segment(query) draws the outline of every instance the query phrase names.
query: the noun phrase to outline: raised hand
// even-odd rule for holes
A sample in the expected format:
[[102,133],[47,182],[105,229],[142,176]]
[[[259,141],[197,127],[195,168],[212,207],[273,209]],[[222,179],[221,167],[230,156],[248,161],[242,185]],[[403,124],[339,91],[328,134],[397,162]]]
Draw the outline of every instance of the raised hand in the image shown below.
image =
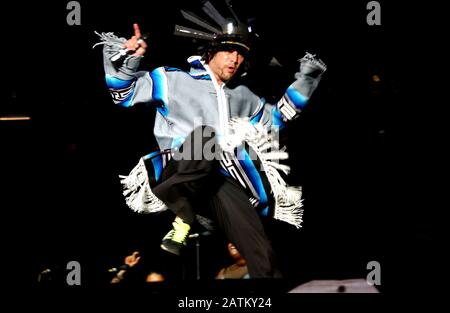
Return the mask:
[[139,261],[141,257],[138,251],[135,251],[130,255],[125,258],[125,264],[131,267],[135,266]]
[[131,51],[134,51],[134,56],[140,56],[144,55],[148,46],[147,44],[142,37],[142,35],[138,24],[136,22],[134,25],[133,23],[134,31],[134,36],[133,36],[128,40],[124,43],[124,47]]

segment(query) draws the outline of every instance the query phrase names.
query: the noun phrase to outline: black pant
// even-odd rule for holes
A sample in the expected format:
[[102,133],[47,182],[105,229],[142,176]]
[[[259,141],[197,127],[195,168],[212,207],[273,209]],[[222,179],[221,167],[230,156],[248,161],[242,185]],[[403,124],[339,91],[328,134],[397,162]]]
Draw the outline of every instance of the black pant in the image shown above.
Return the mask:
[[[215,220],[224,232],[228,240],[234,244],[246,260],[249,273],[252,278],[271,278],[282,277],[276,265],[274,254],[270,243],[265,234],[263,226],[255,208],[250,205],[248,193],[233,179],[224,177],[219,171],[220,165],[219,161],[220,151],[217,145],[215,150],[210,148],[215,142],[215,136],[212,128],[203,126],[195,129],[186,140],[174,157],[163,170],[160,183],[152,188],[155,195],[164,202],[173,212],[187,223],[192,224],[197,213]],[[215,158],[211,160],[211,155],[206,156],[203,154],[205,146],[215,154]]]

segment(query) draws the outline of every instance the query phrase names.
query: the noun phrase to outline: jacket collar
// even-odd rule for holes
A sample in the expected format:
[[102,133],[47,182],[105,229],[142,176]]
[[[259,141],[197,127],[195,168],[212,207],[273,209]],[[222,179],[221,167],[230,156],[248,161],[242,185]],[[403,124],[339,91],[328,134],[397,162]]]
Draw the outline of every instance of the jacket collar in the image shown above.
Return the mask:
[[200,79],[212,80],[208,72],[205,67],[205,63],[202,60],[200,56],[192,56],[187,59],[187,60],[190,65],[190,69],[189,73],[192,77]]

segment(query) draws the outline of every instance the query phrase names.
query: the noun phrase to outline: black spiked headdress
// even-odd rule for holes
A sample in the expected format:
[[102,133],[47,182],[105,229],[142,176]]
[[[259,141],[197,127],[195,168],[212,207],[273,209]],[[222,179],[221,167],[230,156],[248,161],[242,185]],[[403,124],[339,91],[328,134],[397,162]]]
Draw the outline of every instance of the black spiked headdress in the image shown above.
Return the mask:
[[253,34],[250,23],[243,23],[238,17],[233,8],[230,0],[225,0],[226,5],[231,13],[232,17],[226,18],[214,7],[210,1],[203,0],[201,10],[212,19],[217,26],[212,25],[207,21],[191,12],[181,10],[181,13],[185,19],[208,31],[199,30],[184,26],[175,25],[174,35],[188,37],[206,40],[207,44],[200,49],[202,53],[223,50],[235,49],[239,51],[243,54],[246,54],[250,51]]

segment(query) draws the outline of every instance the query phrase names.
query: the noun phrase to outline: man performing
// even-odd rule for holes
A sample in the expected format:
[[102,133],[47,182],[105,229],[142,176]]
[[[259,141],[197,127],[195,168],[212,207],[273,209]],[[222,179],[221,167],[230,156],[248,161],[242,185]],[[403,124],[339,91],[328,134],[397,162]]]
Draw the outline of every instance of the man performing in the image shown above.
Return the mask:
[[248,271],[251,278],[274,278],[281,277],[271,245],[265,234],[260,216],[271,216],[299,227],[301,222],[301,189],[287,186],[279,172],[287,172],[288,167],[275,161],[287,158],[285,151],[266,151],[277,146],[273,136],[287,122],[297,117],[315,90],[326,67],[324,63],[308,53],[301,60],[299,72],[295,76],[296,80],[290,85],[282,98],[274,105],[267,103],[249,90],[246,86],[228,87],[227,83],[236,76],[251,48],[252,32],[238,20],[232,21],[224,19],[207,0],[202,8],[223,30],[217,28],[187,12],[182,12],[187,19],[214,32],[210,34],[176,25],[176,33],[207,40],[208,44],[203,49],[200,56],[193,56],[188,59],[191,68],[189,72],[169,67],[161,67],[149,72],[136,70],[148,47],[137,24],[134,24],[134,35],[128,40],[106,33],[99,34],[104,45],[104,62],[107,85],[116,104],[127,107],[142,103],[154,106],[157,112],[154,124],[154,134],[160,150],[143,157],[130,174],[122,179],[127,204],[135,211],[149,213],[170,209],[176,216],[172,230],[163,238],[161,247],[165,250],[178,255],[185,242],[191,227],[196,219],[214,221],[224,233],[228,241],[235,245],[247,262]]

